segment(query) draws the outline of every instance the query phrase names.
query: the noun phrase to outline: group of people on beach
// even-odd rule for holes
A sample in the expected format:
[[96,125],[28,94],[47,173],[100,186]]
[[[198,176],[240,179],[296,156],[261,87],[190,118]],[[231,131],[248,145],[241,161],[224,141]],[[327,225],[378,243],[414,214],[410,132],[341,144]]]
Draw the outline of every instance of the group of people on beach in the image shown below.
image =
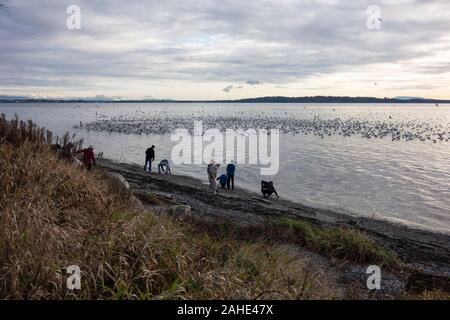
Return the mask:
[[[220,185],[222,190],[234,191],[236,164],[233,159],[226,167],[226,171],[219,176],[218,173],[221,165],[214,160],[211,160],[207,167],[207,173],[209,184],[209,192],[214,195],[219,192],[218,184]],[[145,151],[145,156],[146,155],[144,167],[144,171],[152,172],[152,164],[155,160],[155,146],[153,145]],[[278,194],[274,186],[273,182],[261,181],[261,192],[266,199],[274,193],[278,199],[279,198]],[[170,165],[168,159],[162,159],[158,165],[158,174],[164,173],[171,174]]]
[[207,167],[207,173],[210,186],[210,192],[213,194],[219,193],[217,186],[217,180],[222,188],[223,189],[234,190],[234,179],[236,167],[234,161],[227,165],[226,169],[226,173],[224,173],[217,178],[219,167],[220,169],[220,164],[216,163],[215,160],[211,160]]
[[[217,177],[220,165],[213,160],[212,159],[210,163],[207,167],[207,173],[210,186],[209,190],[213,194],[219,193],[217,183],[218,181],[222,189],[234,190],[234,178],[236,167],[234,161],[227,165],[226,172],[221,175]],[[152,164],[155,160],[156,157],[155,148],[157,148],[153,145],[145,151],[145,158],[144,171],[152,172]],[[162,173],[171,174],[171,170],[169,162],[167,159],[164,159],[159,162],[158,167],[158,174]]]
[[[220,185],[222,190],[234,191],[235,185],[236,162],[232,160],[226,167],[226,171],[219,176],[218,177],[219,170],[221,165],[213,160],[211,160],[207,167],[207,173],[209,184],[209,192],[214,195],[219,192],[218,184]],[[96,159],[93,145],[91,145],[87,148],[79,150],[75,150],[75,147],[71,142],[63,146],[56,144],[52,146],[61,158],[78,167],[83,167],[90,170],[96,166]],[[155,160],[156,156],[155,149],[156,147],[153,145],[145,151],[145,160],[144,171],[152,172],[152,164]],[[261,181],[261,192],[266,199],[274,193],[278,199],[279,198],[278,194],[274,187],[273,182]],[[157,165],[158,174],[171,174],[171,169],[169,161],[167,159],[163,159]],[[83,154],[82,161],[81,161],[76,158],[76,154]]]

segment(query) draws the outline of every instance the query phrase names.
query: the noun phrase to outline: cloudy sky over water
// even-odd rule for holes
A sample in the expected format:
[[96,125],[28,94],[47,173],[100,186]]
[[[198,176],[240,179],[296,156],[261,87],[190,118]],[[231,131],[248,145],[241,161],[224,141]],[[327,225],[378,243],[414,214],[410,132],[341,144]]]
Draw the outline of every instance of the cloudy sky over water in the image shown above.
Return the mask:
[[[291,96],[317,95],[386,96],[415,96],[435,98],[450,98],[450,0],[444,0],[219,0],[147,1],[129,0],[10,0],[7,10],[0,10],[0,95],[20,95],[62,97],[89,97],[100,95],[128,98],[223,99],[276,95]],[[67,28],[67,7],[77,5],[81,11],[81,30]],[[367,9],[372,5],[378,6],[381,14]]]

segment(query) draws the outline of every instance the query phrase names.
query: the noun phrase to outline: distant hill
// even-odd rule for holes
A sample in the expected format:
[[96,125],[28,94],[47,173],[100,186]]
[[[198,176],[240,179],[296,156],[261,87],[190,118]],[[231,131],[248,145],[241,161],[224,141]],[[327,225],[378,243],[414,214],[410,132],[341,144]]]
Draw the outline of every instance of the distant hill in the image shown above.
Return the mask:
[[423,100],[427,98],[419,97],[401,96],[398,96],[396,97],[395,98],[395,99],[404,100],[420,100],[418,99]]
[[102,98],[104,96],[97,96],[93,98],[71,98],[65,99],[43,98],[33,98],[17,96],[0,96],[0,102],[32,102],[37,103],[41,102],[50,103],[129,103],[387,103],[391,104],[412,103],[425,103],[429,104],[442,103],[450,103],[450,100],[431,99],[416,97],[404,97],[386,98],[364,97],[334,96],[316,96],[294,97],[276,96],[252,98],[233,100],[167,100],[151,99],[137,100],[113,99],[108,97]]
[[0,95],[0,101],[4,101],[8,102],[15,101],[25,100],[29,99],[29,97],[23,96],[14,96]]
[[265,97],[245,99],[238,100],[235,102],[254,103],[387,103],[391,104],[402,103],[450,103],[450,100],[440,100],[420,98],[413,98],[415,97],[408,98],[404,97],[390,98],[360,97],[336,96],[319,96],[297,97],[285,97],[281,96],[279,97]]

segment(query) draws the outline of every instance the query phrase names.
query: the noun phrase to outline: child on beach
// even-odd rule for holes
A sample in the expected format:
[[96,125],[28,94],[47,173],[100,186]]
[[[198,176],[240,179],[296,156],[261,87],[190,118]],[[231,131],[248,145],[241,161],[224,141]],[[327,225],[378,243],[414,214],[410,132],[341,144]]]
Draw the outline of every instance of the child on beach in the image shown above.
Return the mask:
[[167,159],[163,159],[158,165],[158,174],[161,174],[161,170],[164,174],[164,172],[167,174],[171,174],[171,170],[169,162]]
[[221,186],[224,190],[226,186],[228,181],[228,176],[226,174],[222,174],[218,179],[217,177],[217,182],[218,180]]

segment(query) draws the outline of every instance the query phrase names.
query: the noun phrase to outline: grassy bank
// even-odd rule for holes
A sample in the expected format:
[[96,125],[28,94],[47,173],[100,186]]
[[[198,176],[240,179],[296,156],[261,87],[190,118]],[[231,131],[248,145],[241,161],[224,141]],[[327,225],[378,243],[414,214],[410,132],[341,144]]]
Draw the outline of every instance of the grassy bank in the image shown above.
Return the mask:
[[[209,224],[196,220],[180,221],[142,209],[134,200],[115,193],[100,169],[89,172],[76,168],[57,157],[50,145],[55,142],[51,133],[35,126],[32,122],[7,121],[4,116],[0,118],[0,250],[0,299],[270,299],[338,299],[347,297],[332,268],[304,253],[301,247],[342,261],[377,264],[394,269],[401,267],[401,263],[395,255],[373,242],[360,232],[341,229],[324,229],[299,220],[280,218],[257,230],[238,230],[230,226]],[[77,264],[81,270],[81,290],[69,291],[66,285],[66,267]],[[446,297],[438,292],[433,292],[423,296],[404,296],[408,298]],[[65,144],[72,140],[68,135],[58,142]],[[80,146],[82,142],[71,141]]]
[[223,240],[228,237],[245,241],[251,241],[263,243],[283,243],[301,247],[338,261],[346,261],[355,264],[369,266],[367,265],[375,264],[388,270],[399,270],[406,269],[405,265],[397,256],[394,252],[379,245],[362,232],[352,229],[339,228],[333,227],[326,228],[316,226],[311,223],[302,220],[283,217],[270,220],[266,225],[257,227],[239,227],[229,224],[220,224],[202,221],[192,216],[188,221],[190,230],[206,233],[218,241]]
[[279,218],[273,222],[273,228],[281,237],[295,239],[295,242],[319,253],[330,255],[339,259],[352,261],[358,264],[376,264],[380,266],[394,269],[404,267],[399,258],[391,251],[379,245],[367,237],[364,233],[353,229],[333,228],[323,229],[301,220],[295,220],[287,218]]
[[[289,299],[338,298],[339,292],[318,265],[311,267],[308,260],[298,255],[290,247],[276,244],[267,247],[254,243],[245,243],[231,239],[225,242],[216,241],[206,234],[191,235],[184,232],[183,227],[170,219],[134,208],[132,202],[114,193],[100,172],[85,172],[59,160],[49,146],[53,141],[51,134],[35,126],[31,122],[7,121],[3,116],[0,120],[0,215],[0,299],[39,299],[110,299],[231,298],[278,298]],[[69,291],[66,286],[66,267],[77,264],[81,269],[81,290]],[[271,253],[271,260],[264,255],[266,251]]]

